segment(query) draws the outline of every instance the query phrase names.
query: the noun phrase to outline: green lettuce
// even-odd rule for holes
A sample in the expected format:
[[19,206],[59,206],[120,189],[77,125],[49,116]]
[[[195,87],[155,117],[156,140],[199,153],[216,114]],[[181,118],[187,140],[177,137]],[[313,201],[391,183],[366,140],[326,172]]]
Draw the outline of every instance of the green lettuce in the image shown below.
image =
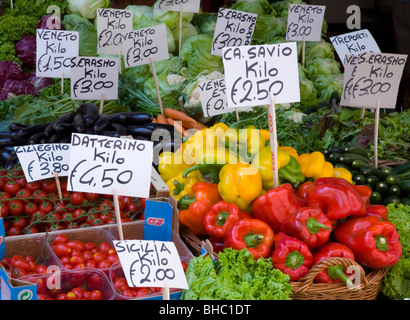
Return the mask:
[[92,19],[96,18],[96,14],[97,8],[108,8],[112,5],[111,4],[110,0],[67,0],[67,12],[70,14],[76,14],[81,16],[86,19]]
[[[180,11],[172,11],[160,9],[156,8],[156,4],[162,0],[157,0],[155,4],[153,6],[153,19],[157,21],[165,23],[172,30],[175,26],[179,25],[180,17]],[[194,14],[195,13],[187,12],[182,12],[182,22],[187,21],[187,22],[191,22],[193,18]]]
[[321,58],[317,57],[310,60],[305,61],[308,74],[309,78],[314,81],[318,75],[336,74],[340,73],[340,63],[334,59],[328,58]]
[[270,44],[274,43],[275,38],[284,36],[286,31],[287,25],[287,20],[282,18],[264,14],[266,15],[259,15],[256,21],[254,31],[252,38],[253,43],[258,44]]
[[[185,41],[185,40],[193,36],[198,35],[198,31],[196,27],[190,22],[184,21],[181,26],[181,41],[182,45]],[[179,49],[179,39],[180,33],[179,24],[173,28],[172,31],[175,40],[175,44]]]
[[344,77],[342,73],[337,73],[333,74],[318,74],[313,82],[318,92],[319,100],[322,101],[327,102],[334,97],[340,98],[342,94],[343,90]]
[[270,259],[260,258],[256,261],[253,256],[247,249],[237,250],[227,247],[224,251],[219,253],[219,258],[214,264],[209,257],[196,257],[191,260],[186,271],[186,279],[190,288],[182,292],[181,300],[290,300],[292,288],[289,282],[289,276],[274,268]]
[[98,40],[96,27],[88,20],[76,14],[69,14],[64,16],[62,23],[66,30],[71,31],[79,31],[79,56],[97,56],[97,46]]
[[263,14],[272,15],[276,15],[276,11],[275,11],[270,3],[266,0],[258,0],[254,1],[244,0],[239,0],[231,6],[231,9],[241,11],[252,13],[260,15],[265,15]]
[[333,59],[335,58],[334,52],[335,50],[332,44],[322,39],[321,41],[317,42],[306,42],[305,53],[305,61],[309,60],[313,60],[315,58],[320,58],[324,59],[328,58]]
[[211,14],[207,12],[202,12],[200,13],[196,13],[193,18],[194,19],[190,22],[197,28],[198,32],[198,33],[207,34],[208,34],[213,37],[215,29],[217,19],[217,15],[215,14]]
[[387,270],[382,282],[381,291],[385,296],[391,299],[399,299],[410,298],[410,206],[394,203],[388,205],[388,220],[395,225],[397,231],[398,231],[402,248],[402,255],[397,264]]
[[288,14],[288,9],[290,4],[297,4],[306,5],[307,3],[303,1],[299,0],[285,0],[281,1],[276,1],[272,3],[273,10],[274,9],[275,9],[277,13],[277,15],[282,16],[287,16]]
[[133,16],[133,24],[139,24],[137,23],[143,20],[153,20],[153,8],[149,6],[145,5],[129,5],[125,7],[125,10],[129,10],[132,12]]
[[317,89],[312,81],[308,79],[301,78],[299,79],[300,97],[300,105],[303,106],[315,106],[319,103]]

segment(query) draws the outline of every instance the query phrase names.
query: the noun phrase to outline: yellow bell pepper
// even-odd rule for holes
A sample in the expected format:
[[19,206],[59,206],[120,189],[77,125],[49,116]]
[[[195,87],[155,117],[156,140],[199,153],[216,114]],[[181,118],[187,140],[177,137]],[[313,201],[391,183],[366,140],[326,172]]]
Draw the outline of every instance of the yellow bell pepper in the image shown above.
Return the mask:
[[311,178],[316,177],[315,179],[319,177],[322,173],[324,169],[325,163],[326,161],[324,155],[320,152],[316,151],[311,153],[310,154],[306,153],[299,155],[297,159],[302,168],[302,174],[307,178]]
[[223,167],[220,172],[218,187],[219,192],[223,200],[227,202],[234,203],[243,211],[248,211],[251,206],[251,202],[259,196],[262,190],[262,181],[261,176],[256,168],[248,164],[238,163],[240,164],[228,164]]
[[292,147],[288,146],[279,146],[278,148],[283,151],[284,151],[295,158],[296,159],[298,159],[298,155],[297,150]]
[[182,172],[180,173],[176,176],[169,179],[166,183],[170,191],[170,193],[177,201],[182,197],[188,195],[193,195],[192,187],[196,182],[200,182],[204,181],[202,180],[198,171],[194,171],[194,172],[189,173],[186,178],[182,178]]
[[327,161],[325,161],[325,162],[322,173],[318,176],[313,176],[313,179],[317,179],[323,177],[333,177],[334,169],[334,168],[333,164]]
[[344,179],[350,183],[353,183],[352,176],[351,172],[345,168],[339,167],[333,169],[333,177],[343,178]]
[[166,151],[159,155],[159,161],[158,170],[161,177],[164,182],[167,182],[170,178],[174,177],[183,172],[191,166],[185,163],[182,156],[181,152],[177,152],[175,153]]
[[264,129],[260,129],[259,132],[261,136],[262,136],[265,141],[265,142],[269,140],[270,140],[270,132],[268,130]]

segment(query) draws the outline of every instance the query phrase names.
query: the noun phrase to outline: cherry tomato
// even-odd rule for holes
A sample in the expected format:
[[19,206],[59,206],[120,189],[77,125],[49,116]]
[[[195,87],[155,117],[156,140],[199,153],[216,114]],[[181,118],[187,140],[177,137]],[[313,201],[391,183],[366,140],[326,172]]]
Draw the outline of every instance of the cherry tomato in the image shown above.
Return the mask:
[[93,255],[93,253],[89,250],[84,250],[82,253],[83,257],[87,260],[88,260],[92,259]]
[[97,268],[97,262],[93,260],[87,260],[85,263],[85,267],[90,268]]
[[25,234],[32,234],[39,233],[39,231],[36,227],[32,226],[31,227],[25,228],[23,229],[22,233]]
[[9,212],[9,215],[17,216],[22,214],[24,210],[24,205],[22,201],[17,199],[12,199],[14,200],[11,200],[7,203]]
[[14,197],[20,189],[22,187],[14,180],[10,180],[5,183],[3,188],[5,192],[6,192],[12,197]]
[[96,253],[93,256],[93,261],[94,259],[97,263],[102,261],[106,259],[107,254],[104,252],[102,251],[100,251]]
[[71,291],[67,292],[66,295],[65,300],[73,300],[77,299],[77,297],[75,293]]
[[28,182],[26,183],[25,188],[29,190],[33,193],[35,191],[40,189],[41,187],[40,182],[38,181],[31,181],[33,182]]
[[67,245],[73,249],[77,249],[81,251],[84,251],[86,248],[85,244],[82,242],[78,240],[71,240],[67,242]]
[[97,245],[95,243],[91,242],[85,242],[85,249],[87,250],[91,250],[97,248]]
[[52,211],[53,211],[53,204],[49,201],[45,200],[39,205],[39,209],[45,212],[46,214]]
[[130,289],[123,289],[125,290],[121,290],[120,294],[125,297],[134,297],[134,294],[132,290]]
[[129,288],[128,284],[125,278],[122,277],[117,279],[113,282],[115,290],[119,291],[120,289],[121,291]]
[[52,193],[57,191],[57,185],[55,179],[46,179],[41,181],[41,189],[45,191],[47,194]]
[[57,235],[56,235],[54,239],[53,244],[62,243],[67,243],[69,241],[69,237],[65,234],[59,234]]
[[32,193],[29,189],[25,188],[21,188],[23,189],[19,189],[15,196],[16,198],[23,199],[23,200],[27,198],[30,198],[32,194]]
[[103,298],[102,293],[98,290],[93,290],[93,292],[92,290],[88,299],[89,300],[102,300]]
[[70,262],[72,265],[83,264],[87,261],[86,260],[82,255],[74,255],[70,258]]
[[118,255],[117,254],[113,255],[115,254],[109,254],[106,259],[112,263],[113,264],[119,261]]
[[71,203],[74,205],[82,205],[84,201],[84,196],[82,192],[73,192],[71,195]]
[[4,200],[12,198],[11,197],[11,196],[8,192],[2,191],[0,193],[0,200]]
[[150,289],[146,288],[142,288],[138,290],[135,296],[138,297],[145,296],[151,293]]
[[16,218],[16,219],[12,221],[12,226],[16,226],[21,228],[19,229],[24,229],[28,224],[28,220],[26,218],[22,217],[20,217]]
[[7,204],[5,202],[1,202],[0,205],[0,216],[4,218],[5,217],[8,215],[9,210]]
[[72,289],[71,288],[71,292],[75,293],[75,294],[78,300],[79,299],[83,299],[84,297],[84,293],[83,289],[79,288],[80,287],[76,287]]
[[99,198],[99,194],[95,193],[85,192],[84,194],[84,198],[88,200],[89,201],[97,200]]
[[67,300],[66,297],[66,293],[61,293],[57,295],[56,300]]
[[20,227],[16,226],[12,226],[8,229],[7,234],[8,236],[12,236],[21,235],[22,233],[22,231]]
[[54,245],[53,248],[54,253],[59,257],[66,256],[70,254],[72,250],[72,248],[65,243],[58,243]]
[[33,192],[32,195],[33,200],[36,204],[41,205],[42,203],[45,199],[47,195],[47,194],[44,190],[38,189]]
[[59,257],[61,262],[64,264],[62,265],[70,264],[70,256],[66,255],[65,256]]
[[102,251],[106,252],[107,254],[112,248],[112,247],[109,243],[104,241],[103,243],[102,241],[98,247],[99,250]]
[[24,214],[27,215],[31,216],[38,210],[38,206],[35,202],[29,201],[31,202],[26,202],[24,205]]
[[105,269],[109,268],[112,264],[108,259],[105,259],[99,262],[98,263],[97,268],[100,269]]
[[45,265],[37,265],[35,269],[35,273],[38,274],[42,274],[47,273],[48,269]]

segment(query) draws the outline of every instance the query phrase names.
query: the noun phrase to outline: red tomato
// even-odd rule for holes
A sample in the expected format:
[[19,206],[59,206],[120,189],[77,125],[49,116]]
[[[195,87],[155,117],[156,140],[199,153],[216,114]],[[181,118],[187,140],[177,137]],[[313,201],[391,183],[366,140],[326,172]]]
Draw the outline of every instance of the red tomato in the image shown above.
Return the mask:
[[102,300],[103,298],[102,293],[98,290],[93,290],[93,292],[92,290],[88,299],[89,300]]
[[85,268],[85,264],[81,263],[79,263],[75,265],[74,264],[73,269],[80,269]]
[[113,214],[112,212],[108,212],[104,214],[101,214],[99,217],[100,221],[101,220],[105,223],[107,223],[105,222],[113,218]]
[[112,246],[107,242],[102,242],[98,247],[99,250],[102,251],[106,252],[107,254],[112,248]]
[[108,200],[103,200],[105,201],[102,201],[98,208],[98,211],[112,210],[114,209],[114,206],[112,201]]
[[129,288],[128,284],[125,278],[122,277],[117,279],[113,282],[115,290],[119,291],[120,289],[121,291]]
[[36,221],[44,217],[47,214],[42,210],[38,210],[40,209],[36,210],[33,214],[32,217],[31,217],[33,221]]
[[124,289],[126,290],[121,290],[120,294],[123,296],[128,297],[134,297],[134,294],[132,290],[130,289]]
[[52,202],[45,200],[44,201],[43,200],[39,206],[39,209],[45,212],[46,214],[54,210],[52,209],[54,208]]
[[71,203],[74,205],[82,205],[84,200],[84,196],[82,192],[73,192],[71,195]]
[[67,190],[67,186],[68,182],[67,179],[60,179],[60,188],[62,192],[68,191]]
[[34,191],[39,190],[41,186],[39,181],[34,181],[30,182],[27,182],[25,186],[25,188],[29,190],[33,193]]
[[72,256],[78,255],[82,255],[82,251],[77,248],[72,248],[71,255]]
[[8,192],[2,191],[0,193],[0,200],[10,199],[11,197],[11,196]]
[[80,287],[76,287],[72,289],[71,288],[71,292],[75,293],[75,294],[78,300],[79,299],[83,299],[84,297],[84,293],[83,289],[79,288]]
[[105,259],[99,262],[98,263],[97,268],[100,269],[105,269],[109,268],[112,264],[108,259]]
[[54,253],[59,257],[66,256],[70,254],[72,250],[71,246],[70,248],[66,243],[58,243],[54,245],[53,248]]
[[151,293],[150,289],[146,288],[142,288],[138,290],[136,294],[136,298],[137,297],[145,296]]
[[114,254],[116,255],[112,254],[108,254],[106,259],[112,263],[113,264],[119,261],[118,255]]
[[33,200],[36,204],[41,205],[42,203],[45,199],[47,195],[47,194],[44,190],[38,189],[33,192],[32,195]]
[[72,212],[72,218],[76,220],[76,221],[80,223],[85,221],[86,215],[86,211],[80,208],[76,209]]
[[88,260],[92,259],[93,255],[93,253],[89,250],[84,250],[82,253],[83,257],[87,260]]
[[20,229],[24,229],[28,224],[28,220],[26,218],[22,217],[17,217],[16,219],[12,221],[12,226],[16,226],[22,228]]
[[3,188],[5,192],[6,192],[12,197],[14,197],[20,189],[21,187],[17,182],[13,180],[10,180],[5,183]]
[[65,300],[75,300],[77,297],[75,293],[71,291],[67,292],[66,295]]
[[21,188],[23,189],[19,189],[15,196],[17,198],[21,199],[25,199],[31,197],[32,193],[29,189],[25,188]]
[[70,262],[72,265],[83,264],[87,261],[86,260],[82,255],[75,255],[70,258]]
[[48,273],[47,272],[48,268],[44,265],[37,265],[35,269],[35,273],[38,274]]
[[22,233],[22,232],[21,228],[20,228],[16,226],[12,226],[8,229],[7,234],[8,236],[12,236],[21,235]]
[[66,293],[61,293],[57,295],[56,300],[67,300],[66,297]]
[[10,264],[13,268],[17,268],[21,269],[25,271],[29,271],[31,267],[30,263],[26,261],[23,259],[15,259],[10,262]]
[[91,268],[97,268],[97,262],[93,260],[87,260],[84,265],[86,266],[84,267]]
[[86,248],[85,244],[82,242],[78,240],[69,240],[71,241],[67,242],[67,245],[73,249],[77,249],[81,251],[84,251]]
[[95,193],[93,193],[85,192],[84,194],[84,198],[88,200],[89,201],[97,200],[99,198],[99,194]]
[[45,191],[47,194],[52,193],[57,191],[57,185],[55,179],[46,179],[41,181],[41,189]]
[[58,234],[60,235],[56,235],[54,239],[53,244],[61,243],[65,243],[69,242],[69,237],[65,234]]
[[0,216],[4,218],[5,217],[8,215],[9,210],[7,204],[5,202],[1,202],[0,205]]
[[70,264],[70,256],[66,255],[65,256],[59,257],[61,262],[64,264],[62,265]]
[[87,250],[91,250],[97,248],[97,245],[95,243],[91,242],[86,242],[85,245],[85,249]]
[[24,214],[27,215],[31,216],[37,211],[38,207],[38,205],[34,202],[31,201],[24,204]]
[[24,235],[25,234],[32,234],[39,233],[39,230],[35,227],[31,226],[31,227],[26,228],[22,231]]
[[93,261],[94,259],[97,263],[102,261],[106,259],[106,255],[107,256],[105,252],[101,251],[98,252],[93,255]]
[[10,200],[8,203],[7,202],[9,215],[17,216],[22,214],[24,210],[24,205],[22,201],[17,199],[12,199],[14,200]]
[[83,298],[86,300],[88,300],[90,295],[90,291],[86,290],[83,292]]

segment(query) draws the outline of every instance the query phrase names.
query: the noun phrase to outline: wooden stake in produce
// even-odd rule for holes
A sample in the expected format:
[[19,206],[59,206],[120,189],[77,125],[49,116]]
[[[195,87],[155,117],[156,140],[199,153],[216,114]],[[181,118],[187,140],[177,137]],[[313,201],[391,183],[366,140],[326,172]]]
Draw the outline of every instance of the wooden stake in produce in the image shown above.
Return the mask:
[[305,64],[305,47],[306,43],[305,39],[306,39],[305,35],[303,36],[302,49],[302,65],[304,68]]
[[364,117],[365,111],[365,107],[363,107],[361,108],[360,119],[363,119]]
[[65,93],[64,92],[64,73],[62,73],[61,82],[61,94]]
[[179,54],[179,58],[181,58],[182,39],[182,19],[183,7],[181,2],[180,6],[179,25]]
[[118,196],[117,191],[118,190],[114,189],[114,204],[116,220],[118,225],[119,235],[121,241],[124,241],[124,239],[122,225],[120,213]]
[[100,106],[99,113],[101,114],[103,113],[103,109],[104,103],[105,95],[103,92],[102,95],[100,102]]
[[167,282],[165,280],[163,290],[163,300],[170,300],[170,295],[169,286]]
[[278,162],[277,157],[277,141],[276,118],[276,114],[273,94],[270,92],[271,99],[271,103],[268,107],[269,130],[270,134],[270,143],[272,163],[273,175],[273,187],[275,188],[279,186],[278,172],[277,165]]
[[378,170],[378,132],[379,122],[380,104],[380,100],[377,101],[377,106],[375,112],[375,119],[374,138],[374,165]]
[[152,72],[155,84],[157,96],[159,103],[161,114],[164,115],[164,112],[161,98],[159,88],[158,80],[154,63],[154,61],[151,57],[151,64]]
[[239,119],[239,112],[238,108],[235,108],[236,117],[236,121],[239,121],[240,117]]
[[63,202],[61,187],[61,186],[58,173],[54,173],[55,180],[56,182],[57,190],[60,202]]

